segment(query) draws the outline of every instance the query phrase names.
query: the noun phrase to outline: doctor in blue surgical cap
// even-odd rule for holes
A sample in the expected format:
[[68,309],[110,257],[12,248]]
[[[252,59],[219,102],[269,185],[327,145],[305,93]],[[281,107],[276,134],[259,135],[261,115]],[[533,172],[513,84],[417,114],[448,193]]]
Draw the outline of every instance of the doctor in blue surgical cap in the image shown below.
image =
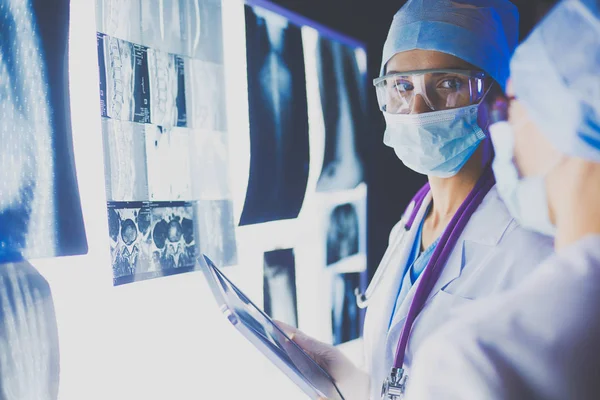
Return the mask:
[[494,168],[498,181],[498,189],[513,216],[529,229],[555,236],[556,253],[514,289],[496,297],[486,299],[464,309],[461,317],[441,329],[426,342],[416,354],[415,365],[406,397],[413,399],[600,399],[600,0],[562,0],[518,49],[511,63],[511,76],[506,97],[497,101],[498,109],[506,108],[508,113],[490,128],[496,152]]
[[413,355],[440,326],[459,315],[460,306],[513,287],[519,283],[552,252],[552,238],[525,230],[511,216],[499,196],[491,169],[492,149],[488,130],[489,120],[486,100],[494,93],[502,93],[502,85],[508,78],[510,57],[517,42],[518,11],[509,0],[409,0],[395,15],[384,47],[380,75],[374,82],[379,105],[387,124],[383,140],[406,166],[428,177],[428,184],[419,191],[390,235],[389,247],[368,289],[358,297],[359,304],[367,309],[364,331],[364,363],[355,367],[339,350],[316,341],[303,333],[287,328],[296,342],[315,358],[333,377],[345,398],[352,400],[394,398],[410,380]]

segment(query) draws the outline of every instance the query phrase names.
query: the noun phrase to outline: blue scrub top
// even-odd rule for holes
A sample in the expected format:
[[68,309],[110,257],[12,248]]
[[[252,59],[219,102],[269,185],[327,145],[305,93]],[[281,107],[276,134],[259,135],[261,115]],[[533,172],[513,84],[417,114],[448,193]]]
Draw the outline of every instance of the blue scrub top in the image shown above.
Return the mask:
[[[419,225],[411,251],[406,265],[401,284],[399,285],[398,294],[395,301],[394,310],[390,318],[388,330],[391,328],[392,322],[397,311],[397,309],[404,299],[404,296],[400,296],[403,291],[403,284],[408,283],[405,275],[409,274],[410,281],[410,285],[414,284],[421,274],[429,262],[440,239],[436,239],[425,251],[421,252],[422,235],[422,231],[425,219],[424,217]],[[427,211],[425,215],[429,214]]]

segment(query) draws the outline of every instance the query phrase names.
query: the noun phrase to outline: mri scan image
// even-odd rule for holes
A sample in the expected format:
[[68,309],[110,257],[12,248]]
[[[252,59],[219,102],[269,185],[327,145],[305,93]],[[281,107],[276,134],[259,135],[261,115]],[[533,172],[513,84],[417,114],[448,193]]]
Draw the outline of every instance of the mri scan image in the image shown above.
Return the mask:
[[68,55],[69,1],[57,1],[3,0],[0,28],[0,254],[0,263],[18,261],[25,259],[82,254],[88,252],[73,155],[68,74]]
[[235,231],[235,225],[233,213],[233,205],[231,200],[201,200],[196,202],[196,224],[198,236],[199,246],[203,254],[207,255],[217,266],[222,267],[236,265],[238,261],[237,256],[237,245]]
[[101,100],[104,106],[101,111],[106,113],[101,116],[128,121],[144,123],[150,123],[150,93],[148,59],[148,48],[144,46],[101,34],[97,35],[98,43],[101,95]]
[[153,201],[187,201],[192,199],[192,182],[190,158],[190,146],[192,142],[191,131],[183,128],[165,128],[153,125],[145,125],[146,139],[146,151],[149,188],[149,198]]
[[114,283],[117,285],[192,270],[195,264],[196,245],[193,222],[193,204],[180,202],[164,203],[138,202],[109,202],[108,207],[108,214],[110,246]]
[[141,23],[142,19],[141,10],[142,0],[96,0],[96,10],[97,30],[101,33],[133,43],[142,44],[142,34]]
[[186,84],[189,92],[191,126],[195,129],[218,131],[227,131],[227,126],[225,77],[223,65],[200,60],[189,60],[189,68],[186,69]]
[[151,48],[162,52],[183,55],[187,46],[186,39],[184,35],[186,29],[182,20],[185,16],[181,7],[181,0],[140,0],[141,6],[141,18],[142,44]]
[[304,57],[301,30],[283,17],[261,8],[246,6],[247,59],[251,154],[249,182],[240,224],[247,225],[271,221],[297,218],[303,203],[309,171],[308,117],[305,72]]
[[180,8],[182,11],[182,19],[181,23],[184,31],[184,43],[186,47],[184,55],[191,58],[218,64],[223,64],[223,34],[222,9],[221,0],[181,0]]
[[185,92],[185,71],[183,58],[172,54],[151,49],[148,49],[148,56],[149,79],[150,85],[150,107],[151,123],[157,125],[167,128],[175,126],[179,127],[183,127],[187,126],[187,116]]
[[144,201],[149,200],[148,180],[146,164],[146,146],[144,125],[131,122],[114,120],[103,118],[102,124],[105,164],[106,192],[108,201]]

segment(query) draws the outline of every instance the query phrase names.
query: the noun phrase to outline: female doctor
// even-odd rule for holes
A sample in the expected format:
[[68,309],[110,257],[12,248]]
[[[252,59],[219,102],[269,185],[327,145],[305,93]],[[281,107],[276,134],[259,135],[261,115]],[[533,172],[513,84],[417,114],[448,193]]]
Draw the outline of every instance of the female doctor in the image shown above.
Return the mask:
[[488,123],[485,108],[480,106],[490,89],[507,78],[509,58],[517,41],[518,14],[515,6],[507,0],[409,0],[394,17],[384,48],[381,77],[374,81],[379,103],[387,124],[383,143],[393,148],[401,161],[416,172],[427,175],[429,182],[415,197],[390,236],[389,246],[370,287],[361,300],[368,305],[364,333],[365,371],[353,366],[339,351],[316,341],[297,331],[293,332],[294,340],[307,351],[333,376],[346,399],[381,399],[383,386],[389,388],[384,399],[402,390],[410,371],[412,356],[426,338],[451,317],[455,308],[472,300],[513,287],[552,251],[551,239],[523,230],[513,219],[498,196],[489,164],[493,152],[486,133]]
[[491,129],[496,155],[494,165],[499,191],[515,218],[531,229],[555,235],[556,253],[514,289],[496,297],[491,297],[469,307],[460,318],[434,334],[416,355],[414,373],[408,386],[408,399],[598,399],[600,395],[600,74],[600,0],[565,0],[558,4],[517,51],[511,63],[511,81],[508,92],[508,122],[495,123]]

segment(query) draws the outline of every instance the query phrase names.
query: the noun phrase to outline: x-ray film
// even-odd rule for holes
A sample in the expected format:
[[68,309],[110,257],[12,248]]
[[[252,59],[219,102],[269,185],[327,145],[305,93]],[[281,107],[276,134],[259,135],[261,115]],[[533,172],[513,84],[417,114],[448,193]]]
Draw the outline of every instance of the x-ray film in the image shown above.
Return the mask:
[[106,116],[115,119],[135,122],[150,123],[150,98],[148,56],[148,48],[143,46],[105,35],[99,33],[98,40],[102,42],[103,47],[99,59],[104,64],[99,66],[101,71],[100,78],[107,81],[100,83],[104,98]]
[[194,130],[193,135],[193,142],[191,158],[194,180],[193,185],[194,199],[198,200],[218,200],[230,198],[231,195],[229,173],[228,136],[226,132],[199,130]]
[[149,200],[148,179],[146,164],[146,150],[145,125],[126,121],[121,121],[103,118],[102,123],[105,163],[106,194],[109,201],[144,201]]
[[281,249],[264,253],[264,272],[263,279],[264,307],[265,313],[275,320],[283,322],[295,327],[298,327],[296,284],[295,257],[293,249]]
[[[182,18],[185,18],[180,7],[181,0],[141,0],[141,15],[142,43],[150,48],[167,53],[184,54],[187,46],[186,38],[184,37],[185,27]],[[201,3],[204,0],[194,0]]]
[[37,258],[87,253],[87,245],[78,189],[72,146],[68,73],[68,61],[69,1],[55,1],[51,4],[26,0],[4,0],[2,4],[2,17],[0,42],[0,263]]
[[141,14],[141,4],[148,0],[96,0],[96,10],[97,30],[100,32],[109,36],[118,38],[132,43],[143,44],[142,40],[141,23],[142,19]]
[[308,116],[304,57],[301,30],[283,17],[259,7],[246,6],[246,28],[251,160],[247,194],[240,224],[247,225],[277,220],[292,219],[298,216],[304,200],[309,170]]
[[110,245],[114,284],[116,285],[194,270],[196,246],[193,222],[193,207],[191,203],[180,202],[164,203],[136,202],[108,202],[108,212]]
[[186,49],[183,54],[188,57],[218,64],[223,64],[223,34],[222,11],[221,0],[181,0],[182,17],[181,22],[184,30],[183,34],[185,37],[184,42]]
[[231,200],[201,200],[196,203],[196,224],[200,250],[221,266],[231,266],[237,264],[237,246],[233,213],[233,205]]
[[168,128],[175,126],[184,127],[187,125],[187,117],[185,93],[185,66],[183,58],[169,53],[149,49],[147,53],[148,57],[149,78],[150,86],[150,112],[152,124]]
[[337,274],[333,276],[332,287],[332,314],[333,344],[336,345],[360,338],[361,328],[361,319],[359,310],[356,302],[355,289],[360,287],[360,273],[349,273],[347,274]]
[[153,125],[145,125],[146,139],[146,148],[149,194],[150,201],[171,201],[192,200],[192,183],[190,157],[190,146],[192,142],[191,131],[184,128],[165,128]]
[[321,102],[323,114],[326,138],[324,159],[322,172],[317,185],[317,191],[323,192],[330,191],[336,191],[354,188],[363,181],[363,164],[360,149],[360,141],[364,136],[366,120],[366,109],[363,90],[365,79],[359,68],[356,48],[319,35],[316,53]]
[[331,213],[327,233],[327,266],[336,263],[345,258],[359,253],[359,241],[360,235],[358,214],[355,205],[351,203],[335,206]]
[[199,60],[189,60],[189,66],[186,70],[186,80],[188,87],[188,96],[190,103],[191,125],[194,129],[198,129],[218,131],[227,131],[226,99],[225,78],[223,65]]

